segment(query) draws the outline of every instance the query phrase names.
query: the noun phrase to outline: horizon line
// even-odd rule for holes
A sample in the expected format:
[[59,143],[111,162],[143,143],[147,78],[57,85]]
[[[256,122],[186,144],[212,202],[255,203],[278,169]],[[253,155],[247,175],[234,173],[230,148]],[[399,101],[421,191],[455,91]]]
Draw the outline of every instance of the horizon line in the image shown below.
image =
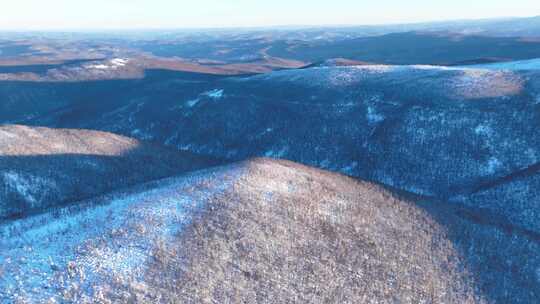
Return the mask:
[[249,30],[282,29],[287,30],[301,29],[334,28],[376,27],[393,26],[411,26],[415,25],[460,22],[491,21],[498,21],[522,19],[529,19],[540,18],[540,15],[532,15],[530,16],[503,16],[479,18],[448,19],[428,20],[405,22],[394,22],[382,23],[364,24],[360,23],[354,24],[294,24],[287,25],[285,24],[265,25],[249,25],[227,26],[178,26],[134,27],[112,27],[94,28],[88,27],[72,28],[68,27],[64,28],[48,28],[44,29],[32,28],[11,28],[0,29],[0,33],[90,33],[113,32],[125,32],[144,31],[148,32],[157,31],[216,31],[239,30]]

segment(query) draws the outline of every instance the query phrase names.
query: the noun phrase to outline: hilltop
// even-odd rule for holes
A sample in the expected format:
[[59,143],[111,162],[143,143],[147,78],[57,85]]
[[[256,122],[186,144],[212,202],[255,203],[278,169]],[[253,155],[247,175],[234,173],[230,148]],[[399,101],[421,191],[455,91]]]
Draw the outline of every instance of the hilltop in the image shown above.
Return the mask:
[[538,243],[517,232],[507,232],[495,223],[483,224],[473,212],[386,189],[381,186],[285,161],[257,159],[153,182],[37,216],[3,224],[0,228],[2,250],[0,254],[3,276],[0,298],[36,301],[50,297],[78,302],[113,301],[208,303],[215,302],[259,301],[277,303],[303,302],[318,303],[337,299],[343,303],[400,301],[411,302],[481,303],[493,301],[529,303],[540,297],[540,280],[535,274],[540,262],[536,257]]

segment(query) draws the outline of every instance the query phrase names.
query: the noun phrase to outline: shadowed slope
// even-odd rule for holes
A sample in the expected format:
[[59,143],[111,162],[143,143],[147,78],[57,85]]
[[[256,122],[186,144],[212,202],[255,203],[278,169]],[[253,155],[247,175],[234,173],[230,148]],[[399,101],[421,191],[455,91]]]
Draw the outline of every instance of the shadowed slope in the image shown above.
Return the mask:
[[217,164],[215,160],[199,157],[189,153],[172,151],[124,137],[108,133],[82,130],[35,128],[14,125],[0,126],[0,219],[13,216],[23,215],[29,212],[39,211],[46,208],[84,199],[120,188],[155,179],[169,176]]

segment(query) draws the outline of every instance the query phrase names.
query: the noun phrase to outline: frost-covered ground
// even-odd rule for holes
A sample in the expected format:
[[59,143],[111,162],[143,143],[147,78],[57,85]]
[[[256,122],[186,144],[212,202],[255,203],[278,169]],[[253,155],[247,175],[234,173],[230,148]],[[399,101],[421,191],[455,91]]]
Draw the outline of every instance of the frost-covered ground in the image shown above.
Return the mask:
[[225,170],[217,169],[193,173],[185,176],[158,181],[123,192],[119,192],[73,206],[18,220],[0,223],[0,302],[5,303],[25,302],[40,303],[48,301],[70,301],[78,303],[100,298],[100,294],[120,285],[138,286],[146,270],[145,266],[158,252],[160,244],[167,242],[189,222],[193,214],[205,204],[206,200],[227,189],[242,171],[233,166]]

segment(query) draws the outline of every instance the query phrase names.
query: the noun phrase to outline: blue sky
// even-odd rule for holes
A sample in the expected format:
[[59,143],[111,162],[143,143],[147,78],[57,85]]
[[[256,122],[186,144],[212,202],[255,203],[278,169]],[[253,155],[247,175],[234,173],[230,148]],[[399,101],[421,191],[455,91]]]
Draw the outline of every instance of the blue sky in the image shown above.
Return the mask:
[[205,27],[267,26],[278,25],[327,25],[378,24],[456,19],[467,19],[510,16],[529,16],[540,15],[540,0],[312,0],[123,0],[5,0],[0,7],[0,29],[107,29],[130,28],[182,28]]

